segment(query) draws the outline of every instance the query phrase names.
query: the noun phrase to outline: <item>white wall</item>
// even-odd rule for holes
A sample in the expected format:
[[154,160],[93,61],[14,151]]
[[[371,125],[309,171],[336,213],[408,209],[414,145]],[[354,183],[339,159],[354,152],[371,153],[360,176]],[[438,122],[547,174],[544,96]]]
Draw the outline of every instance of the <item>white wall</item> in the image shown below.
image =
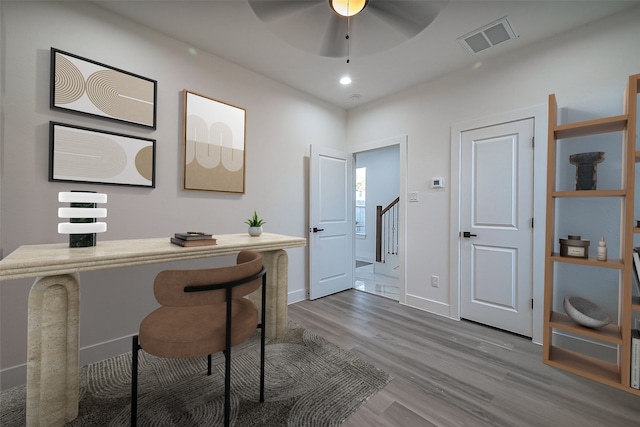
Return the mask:
[[366,235],[362,237],[356,236],[355,254],[357,259],[371,262],[375,262],[376,206],[385,207],[399,196],[400,158],[400,150],[398,145],[365,151],[355,154],[357,168],[366,167],[366,214],[365,218],[366,230]]
[[[0,133],[2,154],[0,237],[1,252],[6,256],[22,244],[65,243],[67,236],[57,235],[57,192],[71,189],[92,190],[108,193],[108,232],[98,235],[98,240],[158,237],[189,229],[207,230],[216,234],[246,232],[244,221],[255,209],[267,220],[266,231],[306,238],[308,147],[313,144],[342,148],[346,137],[346,114],[343,110],[203,52],[191,54],[187,45],[121,18],[87,2],[10,2],[2,1],[2,129]],[[122,123],[49,110],[49,59],[51,46],[144,76],[158,81],[158,125],[155,131]],[[182,89],[188,89],[245,108],[247,112],[246,147],[246,195],[210,192],[186,192],[181,189],[182,135]],[[157,139],[157,185],[155,189],[48,182],[48,124],[50,120]],[[128,336],[136,332],[141,319],[156,306],[151,289],[152,279],[159,269],[205,265],[205,260],[85,273],[81,277],[81,364],[129,351]],[[14,280],[0,283],[0,363],[3,389],[25,381],[27,298],[33,280]],[[289,249],[289,292],[293,299],[304,298],[307,278],[307,249]],[[229,260],[210,260],[211,265]]]
[[[562,110],[563,120],[571,121],[600,116],[621,114],[623,92],[628,76],[640,72],[640,58],[638,47],[640,36],[640,8],[636,8],[494,60],[484,61],[482,55],[478,55],[477,67],[452,74],[373,103],[348,111],[348,145],[353,148],[368,141],[401,134],[408,134],[408,191],[418,191],[420,202],[408,204],[406,294],[408,304],[447,316],[456,318],[458,301],[451,298],[451,274],[450,242],[457,240],[458,226],[451,224],[452,213],[450,208],[451,186],[444,191],[431,191],[428,178],[435,176],[451,177],[450,141],[452,128],[459,123],[474,121],[546,104],[549,93],[556,93]],[[545,171],[543,162],[537,162],[535,173],[537,182],[544,181]],[[432,288],[427,279],[432,275],[440,276],[440,288]],[[542,295],[542,274],[534,284],[534,295]],[[545,203],[543,197],[533,201],[539,207]],[[543,248],[539,245],[533,249],[541,256]],[[541,310],[543,301],[537,300],[536,310]],[[536,224],[544,224],[543,218],[536,218]],[[541,319],[534,329],[541,330]]]

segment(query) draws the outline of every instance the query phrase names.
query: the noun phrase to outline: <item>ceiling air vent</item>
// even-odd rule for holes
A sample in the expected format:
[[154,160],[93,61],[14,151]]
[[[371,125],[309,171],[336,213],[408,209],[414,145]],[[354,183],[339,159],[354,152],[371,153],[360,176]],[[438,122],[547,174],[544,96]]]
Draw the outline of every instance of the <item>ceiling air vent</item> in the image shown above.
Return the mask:
[[507,16],[469,33],[457,39],[469,54],[474,54],[508,40],[514,39],[518,37],[512,27]]

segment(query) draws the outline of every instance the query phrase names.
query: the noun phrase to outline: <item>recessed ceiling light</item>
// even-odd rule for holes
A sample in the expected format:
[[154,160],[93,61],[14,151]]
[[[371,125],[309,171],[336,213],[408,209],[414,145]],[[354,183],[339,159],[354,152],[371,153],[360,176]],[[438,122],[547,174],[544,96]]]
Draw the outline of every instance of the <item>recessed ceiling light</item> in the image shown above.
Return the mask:
[[351,84],[352,81],[350,77],[348,76],[344,76],[340,79],[340,83],[343,85],[347,85]]

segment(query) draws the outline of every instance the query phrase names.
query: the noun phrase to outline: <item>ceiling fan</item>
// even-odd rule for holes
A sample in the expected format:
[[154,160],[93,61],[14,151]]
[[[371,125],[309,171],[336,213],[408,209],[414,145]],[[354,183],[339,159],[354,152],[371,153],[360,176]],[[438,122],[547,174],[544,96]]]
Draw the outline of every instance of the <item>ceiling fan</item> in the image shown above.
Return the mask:
[[348,56],[362,56],[386,50],[416,36],[433,22],[445,2],[406,0],[348,0],[351,2],[364,4],[363,9],[349,18],[339,15],[331,4],[333,0],[249,0],[250,6],[257,17],[261,21],[277,36],[288,43],[307,52],[325,57],[336,58]]

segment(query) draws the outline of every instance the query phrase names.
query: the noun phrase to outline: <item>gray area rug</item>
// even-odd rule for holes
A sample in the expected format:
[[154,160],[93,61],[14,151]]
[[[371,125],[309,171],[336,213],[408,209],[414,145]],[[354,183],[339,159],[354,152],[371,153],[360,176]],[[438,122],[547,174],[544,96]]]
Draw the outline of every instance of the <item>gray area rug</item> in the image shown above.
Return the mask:
[[[391,378],[388,374],[290,321],[288,333],[281,339],[267,341],[265,372],[265,403],[259,403],[259,333],[232,350],[231,418],[234,426],[336,426],[342,423],[366,401],[389,382]],[[224,358],[221,353],[213,356],[214,369],[211,376],[206,376],[206,358],[181,360],[156,358],[140,351],[139,373],[138,426],[214,426],[223,424],[224,386]],[[129,426],[131,354],[124,354],[81,368],[80,416],[67,426]],[[21,386],[0,393],[0,425],[4,427],[25,425],[25,386]]]

